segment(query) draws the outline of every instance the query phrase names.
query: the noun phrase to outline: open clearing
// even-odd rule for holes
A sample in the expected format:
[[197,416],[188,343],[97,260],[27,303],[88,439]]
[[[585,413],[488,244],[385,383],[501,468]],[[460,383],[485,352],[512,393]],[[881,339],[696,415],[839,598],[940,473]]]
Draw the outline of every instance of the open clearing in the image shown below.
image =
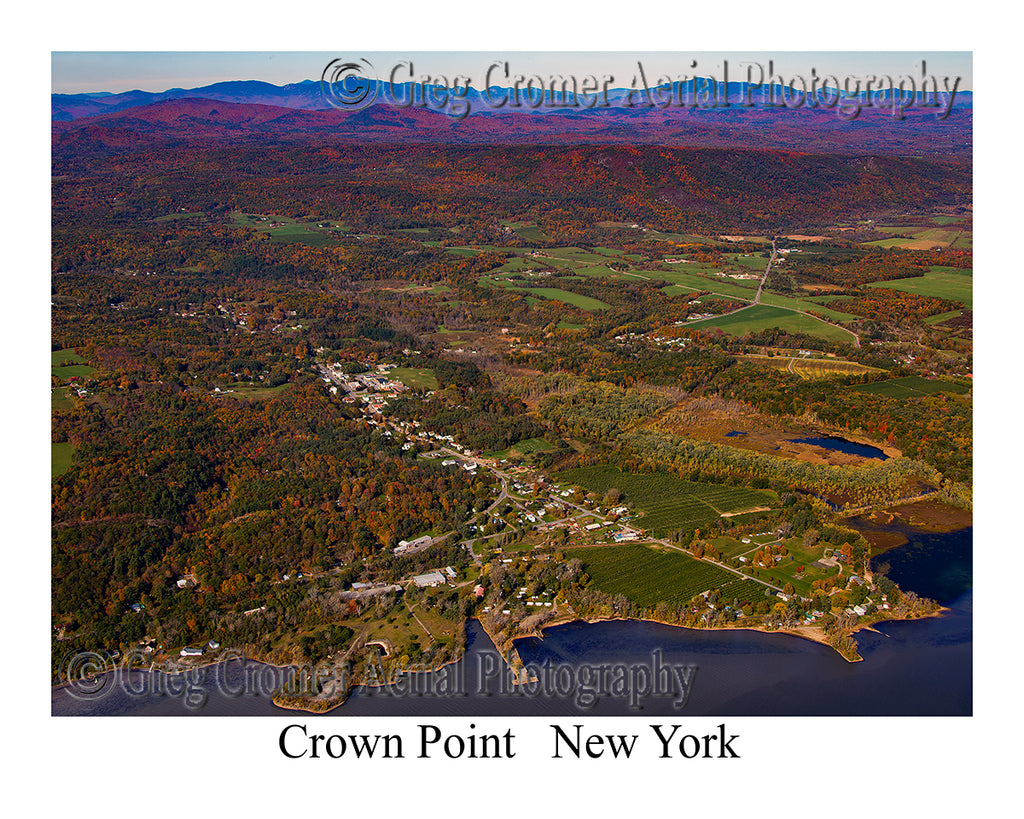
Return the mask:
[[84,358],[79,355],[71,348],[51,352],[51,375],[63,381],[73,377],[82,378],[90,375],[96,371],[93,367],[89,366]]
[[334,222],[303,222],[287,217],[275,215],[249,214],[236,211],[231,214],[232,220],[238,225],[248,227],[268,235],[271,241],[300,243],[317,247],[329,246],[337,243],[334,232],[346,230],[345,224]]
[[61,475],[68,471],[71,465],[74,452],[74,448],[71,442],[51,443],[51,476],[56,477]]
[[398,367],[390,370],[389,377],[395,380],[400,381],[410,388],[417,389],[435,390],[439,387],[432,370],[428,368],[422,368],[418,369],[412,368]]
[[843,343],[851,343],[853,338],[851,333],[840,328],[832,326],[811,316],[774,306],[762,304],[753,306],[727,315],[691,322],[687,326],[702,329],[717,328],[729,334],[740,336],[753,332],[771,328],[777,328],[793,333],[803,333],[828,340]]
[[891,289],[903,292],[946,299],[961,302],[969,309],[973,309],[973,278],[971,269],[963,270],[945,267],[932,267],[924,276],[904,279],[899,279],[873,283],[870,287]]
[[759,365],[792,372],[805,379],[830,378],[852,375],[857,375],[867,372],[885,372],[880,369],[871,367],[854,362],[816,358],[806,358],[778,355],[770,357],[762,355],[737,355],[737,357]]
[[928,379],[918,376],[909,376],[864,385],[853,388],[856,392],[900,398],[920,397],[926,395],[934,395],[940,393],[965,394],[970,391],[968,387],[954,383],[935,379]]

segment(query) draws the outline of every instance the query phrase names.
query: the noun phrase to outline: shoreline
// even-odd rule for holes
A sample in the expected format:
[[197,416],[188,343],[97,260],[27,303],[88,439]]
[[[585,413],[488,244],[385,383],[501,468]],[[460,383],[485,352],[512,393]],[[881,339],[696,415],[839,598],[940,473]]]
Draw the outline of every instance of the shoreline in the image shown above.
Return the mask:
[[[828,643],[822,629],[816,626],[801,625],[783,629],[770,629],[763,626],[747,625],[708,627],[700,627],[688,626],[647,617],[609,617],[587,618],[566,614],[553,619],[532,632],[515,637],[512,641],[533,637],[543,641],[545,629],[576,623],[596,624],[606,622],[648,622],[686,630],[702,632],[731,631],[750,631],[765,634],[780,634],[792,636],[812,641],[832,649],[849,663],[863,662],[864,658],[858,654],[855,658],[847,657]],[[907,622],[938,617],[948,613],[950,609],[941,605],[936,611],[909,618],[900,619],[892,618],[882,618],[858,625],[852,629],[851,634],[863,631],[870,631],[877,634],[884,634],[873,627],[885,622]],[[494,644],[493,637],[488,634]]]
[[[574,623],[598,624],[608,622],[647,622],[695,632],[747,631],[765,634],[781,634],[809,640],[832,649],[849,663],[864,662],[863,656],[847,657],[828,643],[821,628],[813,626],[797,626],[784,629],[771,629],[754,625],[735,625],[706,628],[686,626],[653,618],[637,617],[607,617],[587,618],[565,613],[555,617],[534,630],[510,638],[508,654],[502,653],[494,636],[480,617],[467,618],[475,619],[497,653],[516,676],[515,685],[521,684],[519,679],[525,667],[519,656],[515,641],[532,637],[544,640],[544,630]],[[348,683],[344,693],[339,700],[324,700],[325,707],[321,709],[307,707],[309,703],[281,702],[276,694],[271,694],[269,698],[273,706],[282,710],[318,714],[327,714],[343,707],[356,687],[381,688],[393,683],[385,681]],[[888,622],[908,622],[939,617],[952,610],[941,605],[936,611],[904,619],[882,618],[858,625],[850,632],[868,631],[884,636],[875,626]],[[139,672],[178,674],[205,669],[227,663],[240,657],[236,655],[210,660],[204,663],[173,670],[150,667],[130,669]],[[449,659],[435,667],[400,671],[400,674],[435,673],[451,665],[465,660],[465,650],[461,656]],[[283,665],[243,655],[245,659],[283,671],[302,668],[291,663]],[[71,683],[65,681],[51,687],[51,693],[67,688]],[[519,662],[518,667],[508,660],[512,651]],[[103,673],[116,673],[123,670],[119,665]]]

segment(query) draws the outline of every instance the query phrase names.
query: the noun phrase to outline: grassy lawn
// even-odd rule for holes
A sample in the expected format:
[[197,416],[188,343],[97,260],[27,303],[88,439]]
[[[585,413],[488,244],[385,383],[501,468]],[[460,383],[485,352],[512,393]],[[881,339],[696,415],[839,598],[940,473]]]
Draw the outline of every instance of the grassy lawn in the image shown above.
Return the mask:
[[58,410],[68,410],[73,408],[73,403],[70,397],[69,388],[63,387],[59,387],[51,390],[51,411]]
[[395,380],[400,381],[409,387],[415,389],[437,390],[438,385],[432,370],[428,368],[415,369],[413,368],[397,367],[389,371],[389,377]]
[[51,476],[56,477],[66,473],[70,468],[74,452],[74,448],[72,444],[68,442],[51,444]]

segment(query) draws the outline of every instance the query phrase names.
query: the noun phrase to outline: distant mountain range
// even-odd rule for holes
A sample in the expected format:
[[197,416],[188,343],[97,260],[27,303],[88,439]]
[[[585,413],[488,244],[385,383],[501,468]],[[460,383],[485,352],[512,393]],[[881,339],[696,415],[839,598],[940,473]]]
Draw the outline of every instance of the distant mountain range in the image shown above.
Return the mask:
[[[470,113],[460,120],[458,107],[449,107],[449,113],[418,106],[401,107],[391,103],[392,87],[378,82],[375,102],[362,110],[340,110],[329,105],[318,80],[279,86],[259,81],[230,81],[192,89],[170,89],[166,91],[51,95],[55,146],[106,151],[126,148],[144,140],[183,141],[254,138],[292,140],[315,136],[328,140],[375,143],[440,142],[512,144],[565,144],[570,143],[655,144],[776,149],[797,151],[970,157],[972,149],[973,98],[970,92],[957,92],[947,118],[941,119],[930,109],[908,108],[903,119],[895,119],[890,109],[864,107],[856,118],[842,118],[834,107],[767,107],[758,104],[760,92],[753,95],[754,106],[740,106],[745,90],[739,82],[716,86],[719,100],[728,92],[730,107],[651,107],[642,93],[632,92],[633,106],[627,105],[629,89],[610,89],[607,107],[492,107],[477,89],[462,89]],[[449,88],[426,89],[436,99],[451,99]],[[492,89],[492,98],[510,94],[509,89]],[[397,85],[394,93],[406,100],[406,88]]]

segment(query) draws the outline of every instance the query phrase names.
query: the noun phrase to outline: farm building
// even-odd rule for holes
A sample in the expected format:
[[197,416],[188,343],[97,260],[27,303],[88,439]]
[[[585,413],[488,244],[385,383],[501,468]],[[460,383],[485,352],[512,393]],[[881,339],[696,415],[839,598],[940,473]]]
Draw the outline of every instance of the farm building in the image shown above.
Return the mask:
[[413,540],[400,540],[398,548],[405,550],[406,549],[414,549],[429,545],[432,539],[430,535],[424,535]]
[[445,582],[444,576],[439,570],[421,575],[418,575],[413,578],[413,582],[419,587],[431,587],[439,585]]

